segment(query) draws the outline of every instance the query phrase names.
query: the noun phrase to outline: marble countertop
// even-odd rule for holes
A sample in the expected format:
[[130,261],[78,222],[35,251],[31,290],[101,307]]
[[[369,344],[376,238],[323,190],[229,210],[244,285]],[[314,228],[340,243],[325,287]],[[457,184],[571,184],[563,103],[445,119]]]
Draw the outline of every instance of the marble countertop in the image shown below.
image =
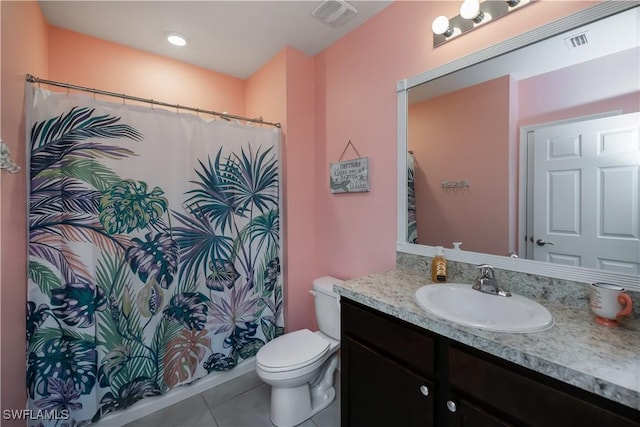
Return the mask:
[[550,311],[555,321],[554,327],[545,331],[525,334],[492,332],[463,326],[429,315],[416,304],[414,294],[417,289],[433,282],[423,273],[401,270],[390,270],[353,279],[334,286],[334,290],[340,295],[446,337],[562,381],[640,411],[640,324],[636,321],[625,322],[615,329],[596,324],[588,309],[582,310],[549,301],[537,300]]

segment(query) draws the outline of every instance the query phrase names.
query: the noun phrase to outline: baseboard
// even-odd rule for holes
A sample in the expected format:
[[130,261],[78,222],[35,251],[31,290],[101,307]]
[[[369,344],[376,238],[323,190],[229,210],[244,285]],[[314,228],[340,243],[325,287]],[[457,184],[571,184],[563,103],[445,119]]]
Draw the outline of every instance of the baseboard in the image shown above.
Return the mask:
[[234,369],[228,371],[213,373],[205,377],[198,380],[191,384],[175,388],[163,395],[144,399],[138,402],[131,407],[108,415],[95,424],[97,427],[120,427],[152,413],[194,396],[240,376],[255,370],[255,357],[241,361]]

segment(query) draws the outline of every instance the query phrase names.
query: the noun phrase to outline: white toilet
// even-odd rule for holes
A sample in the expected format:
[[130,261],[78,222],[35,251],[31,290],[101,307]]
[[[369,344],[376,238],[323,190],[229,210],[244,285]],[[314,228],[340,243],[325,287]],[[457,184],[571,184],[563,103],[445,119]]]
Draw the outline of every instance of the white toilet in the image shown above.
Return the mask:
[[319,331],[313,332],[307,329],[287,333],[269,342],[259,350],[256,356],[256,373],[263,381],[271,386],[271,404],[270,417],[273,424],[280,427],[290,427],[301,423],[331,404],[335,398],[334,373],[338,363],[338,356],[336,352],[340,344],[339,296],[332,291],[333,285],[343,282],[332,277],[324,276],[313,281],[313,291],[310,291],[315,299],[315,308]]

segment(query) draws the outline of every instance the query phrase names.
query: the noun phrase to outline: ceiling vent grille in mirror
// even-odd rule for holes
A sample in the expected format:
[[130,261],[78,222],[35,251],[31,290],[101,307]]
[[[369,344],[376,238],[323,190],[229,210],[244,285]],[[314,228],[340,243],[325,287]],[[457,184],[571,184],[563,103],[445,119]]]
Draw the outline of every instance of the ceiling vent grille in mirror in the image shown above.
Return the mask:
[[336,28],[342,26],[352,19],[358,12],[358,10],[344,0],[326,0],[319,4],[312,13],[312,15],[327,25]]
[[588,31],[585,32],[568,38],[565,38],[565,42],[569,49],[571,49],[583,46],[589,43]]

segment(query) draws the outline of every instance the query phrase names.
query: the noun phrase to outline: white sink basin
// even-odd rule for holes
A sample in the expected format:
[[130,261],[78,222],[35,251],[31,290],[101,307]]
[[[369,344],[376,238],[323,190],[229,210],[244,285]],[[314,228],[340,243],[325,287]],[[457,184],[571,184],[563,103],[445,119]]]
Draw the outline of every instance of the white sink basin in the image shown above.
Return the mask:
[[553,318],[546,308],[534,301],[518,295],[507,297],[493,295],[474,290],[470,284],[448,283],[423,286],[417,290],[415,295],[418,305],[428,313],[452,322],[471,327],[498,332],[525,333],[542,331],[553,326]]

